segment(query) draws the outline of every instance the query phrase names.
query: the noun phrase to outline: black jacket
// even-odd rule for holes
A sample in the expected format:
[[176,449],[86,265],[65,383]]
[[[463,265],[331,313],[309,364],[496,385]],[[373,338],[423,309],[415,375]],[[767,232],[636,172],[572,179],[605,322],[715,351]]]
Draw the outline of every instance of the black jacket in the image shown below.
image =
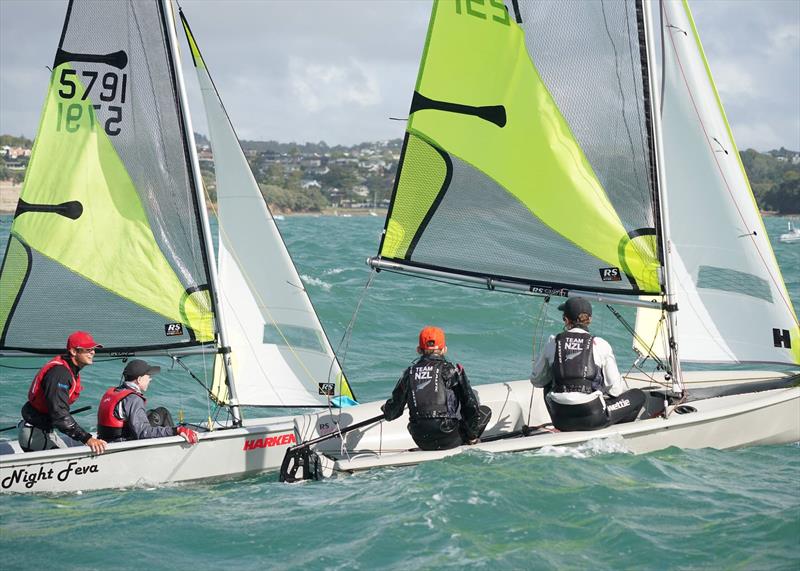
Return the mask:
[[411,398],[411,384],[410,372],[414,366],[429,361],[443,361],[443,372],[442,377],[448,390],[452,393],[453,413],[454,418],[461,418],[468,438],[473,439],[478,437],[479,413],[479,401],[471,387],[463,367],[453,364],[440,355],[425,355],[416,361],[411,367],[407,368],[397,383],[390,397],[382,407],[386,420],[390,421],[400,417]]

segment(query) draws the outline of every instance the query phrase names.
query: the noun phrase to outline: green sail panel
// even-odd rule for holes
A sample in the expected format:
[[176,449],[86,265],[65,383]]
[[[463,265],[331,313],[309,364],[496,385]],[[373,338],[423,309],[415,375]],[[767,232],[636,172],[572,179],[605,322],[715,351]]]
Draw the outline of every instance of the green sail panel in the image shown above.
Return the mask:
[[[408,124],[408,135],[380,255],[385,258],[460,273],[502,277],[520,281],[625,293],[660,292],[659,263],[655,247],[650,185],[646,172],[638,182],[638,195],[644,198],[633,221],[622,217],[612,196],[624,184],[604,184],[596,166],[607,172],[615,157],[594,163],[584,148],[592,146],[576,137],[577,127],[561,112],[566,105],[553,94],[565,78],[544,78],[535,64],[528,36],[538,33],[537,18],[517,24],[515,12],[501,3],[436,2]],[[483,188],[483,199],[456,186],[461,185]],[[624,151],[645,156],[648,151],[639,145]],[[628,46],[627,56],[639,58],[638,46]],[[455,193],[472,197],[466,202],[449,199]],[[437,243],[431,244],[429,233],[436,227]],[[638,97],[641,103],[642,77],[638,76]],[[629,21],[617,21],[620,28],[628,28]],[[510,259],[520,262],[517,266],[502,261]],[[635,129],[645,129],[640,121]]]
[[[14,222],[0,280],[1,348],[37,351],[60,349],[69,331],[87,328],[109,349],[152,349],[213,342],[215,338],[214,316],[208,291],[208,274],[186,144],[182,136],[181,120],[161,12],[157,2],[123,2],[92,5],[71,2],[36,140]],[[61,302],[82,300],[81,312],[65,311]]]

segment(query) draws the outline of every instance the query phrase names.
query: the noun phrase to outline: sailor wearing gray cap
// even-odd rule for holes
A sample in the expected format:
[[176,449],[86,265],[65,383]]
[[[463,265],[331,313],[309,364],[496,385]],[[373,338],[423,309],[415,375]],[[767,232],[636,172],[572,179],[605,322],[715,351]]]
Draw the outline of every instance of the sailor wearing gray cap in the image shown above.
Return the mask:
[[603,339],[587,332],[592,319],[592,307],[589,301],[581,297],[571,297],[557,308],[562,311],[565,331],[550,337],[534,366],[530,381],[534,386],[545,388],[546,400],[554,426],[561,431],[594,430],[617,423],[635,421],[647,398],[640,389],[625,390],[624,382],[618,370],[612,347]]
[[198,443],[198,436],[194,431],[182,426],[176,428],[167,409],[161,407],[145,412],[146,399],[144,395],[154,375],[161,371],[160,367],[139,359],[133,359],[126,365],[122,375],[122,382],[119,386],[109,388],[103,396],[98,409],[98,434],[108,441],[135,440],[179,435],[192,445]]

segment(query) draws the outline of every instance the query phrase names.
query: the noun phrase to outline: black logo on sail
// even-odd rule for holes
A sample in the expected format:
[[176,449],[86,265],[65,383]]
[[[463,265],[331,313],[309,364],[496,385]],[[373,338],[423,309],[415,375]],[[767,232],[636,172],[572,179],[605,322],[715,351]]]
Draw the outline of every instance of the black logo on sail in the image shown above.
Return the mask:
[[322,395],[333,396],[335,393],[335,383],[329,382],[324,382],[322,383],[318,383],[319,390],[319,394]]
[[169,323],[165,325],[165,336],[179,336],[183,335],[183,325],[180,323]]
[[602,281],[621,281],[622,277],[619,268],[615,267],[608,268],[600,268],[599,270]]
[[775,347],[790,349],[791,347],[791,342],[789,330],[773,328],[772,330],[773,334],[773,339]]

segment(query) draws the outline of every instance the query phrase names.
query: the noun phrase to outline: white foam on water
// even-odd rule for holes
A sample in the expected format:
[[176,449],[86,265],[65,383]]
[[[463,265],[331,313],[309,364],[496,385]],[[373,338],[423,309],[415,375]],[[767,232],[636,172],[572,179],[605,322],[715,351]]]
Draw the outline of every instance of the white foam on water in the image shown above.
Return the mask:
[[605,438],[599,438],[591,439],[577,446],[544,446],[535,454],[539,455],[558,457],[586,458],[606,454],[631,453],[620,434]]
[[317,278],[302,274],[301,278],[305,284],[320,287],[326,291],[330,291],[332,285],[324,281]]

